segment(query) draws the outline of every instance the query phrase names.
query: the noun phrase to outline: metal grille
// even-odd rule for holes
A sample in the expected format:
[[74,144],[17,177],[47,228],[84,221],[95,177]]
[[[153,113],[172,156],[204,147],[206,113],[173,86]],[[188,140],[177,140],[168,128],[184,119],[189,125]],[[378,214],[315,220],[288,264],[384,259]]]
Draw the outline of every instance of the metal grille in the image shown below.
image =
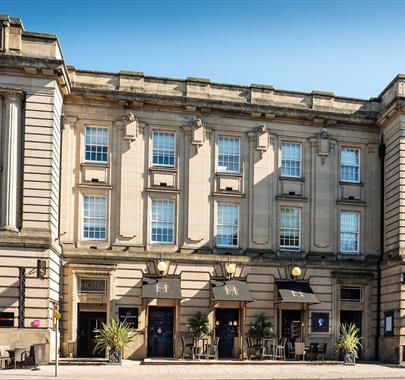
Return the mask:
[[18,327],[20,328],[24,328],[25,322],[25,297],[26,283],[26,279],[25,268],[19,268],[19,299],[18,320]]

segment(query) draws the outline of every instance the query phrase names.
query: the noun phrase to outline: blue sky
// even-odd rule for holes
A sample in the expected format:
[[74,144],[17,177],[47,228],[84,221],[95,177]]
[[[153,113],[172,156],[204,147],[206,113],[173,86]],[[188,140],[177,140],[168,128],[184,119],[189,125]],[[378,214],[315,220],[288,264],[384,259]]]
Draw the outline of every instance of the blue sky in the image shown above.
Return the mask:
[[22,19],[26,30],[56,34],[60,38],[66,62],[80,68],[107,71],[132,70],[151,75],[181,78],[191,76],[208,78],[215,82],[244,84],[259,83],[272,85],[277,88],[301,91],[321,90],[334,92],[338,95],[367,98],[378,95],[393,77],[400,72],[405,73],[405,0],[387,1],[229,1],[97,1],[93,0],[47,1],[0,0],[0,12]]

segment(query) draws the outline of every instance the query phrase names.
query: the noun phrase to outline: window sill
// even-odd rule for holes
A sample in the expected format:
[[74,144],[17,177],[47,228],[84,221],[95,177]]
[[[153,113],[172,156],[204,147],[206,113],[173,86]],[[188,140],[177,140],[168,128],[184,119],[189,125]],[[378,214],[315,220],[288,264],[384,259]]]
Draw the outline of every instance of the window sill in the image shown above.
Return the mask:
[[151,171],[155,171],[172,172],[177,172],[177,168],[174,166],[150,166],[149,169]]
[[343,198],[345,199],[340,199],[336,201],[336,204],[341,205],[351,205],[366,206],[368,202],[362,201],[359,199],[351,199]]
[[95,167],[108,168],[109,166],[109,162],[87,161],[83,161],[82,163],[81,161],[81,166],[84,167]]
[[180,190],[176,189],[172,187],[167,187],[161,186],[159,187],[150,187],[145,189],[146,192],[152,192],[163,193],[180,194]]
[[216,174],[218,176],[222,176],[237,177],[241,177],[244,175],[240,172],[229,172],[217,171]]
[[216,197],[222,196],[226,197],[243,198],[245,197],[245,194],[239,192],[229,191],[220,191],[218,192],[213,192],[212,195]]
[[364,183],[360,181],[361,182],[356,182],[344,181],[340,180],[339,183],[340,185],[351,186],[357,186],[364,187]]
[[292,181],[305,182],[305,178],[303,177],[291,177],[285,176],[281,176],[280,175],[279,180],[284,181]]
[[278,195],[276,196],[276,200],[293,201],[303,202],[307,202],[309,198],[298,195],[281,194],[283,195]]

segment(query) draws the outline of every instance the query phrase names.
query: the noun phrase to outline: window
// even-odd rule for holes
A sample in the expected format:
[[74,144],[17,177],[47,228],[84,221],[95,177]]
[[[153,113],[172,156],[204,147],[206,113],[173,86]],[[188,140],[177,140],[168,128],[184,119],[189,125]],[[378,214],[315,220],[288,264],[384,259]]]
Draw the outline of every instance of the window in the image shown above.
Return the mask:
[[239,225],[239,205],[222,204],[218,204],[217,217],[217,233],[216,242],[217,246],[222,247],[237,247],[239,243],[238,241]]
[[225,172],[240,173],[240,139],[231,137],[219,137],[218,144],[218,170],[221,172]]
[[301,168],[302,146],[300,143],[282,143],[281,150],[281,157],[282,161],[281,168],[281,175],[287,177],[292,177],[301,178]]
[[340,215],[340,253],[350,253],[359,254],[359,212],[354,212],[342,211]]
[[155,131],[152,136],[153,144],[153,165],[158,166],[164,166],[175,167],[175,144],[176,142],[175,133],[167,132],[161,132]]
[[106,240],[106,225],[107,203],[107,198],[104,196],[84,196],[83,215],[83,239],[100,240]]
[[358,303],[363,302],[362,288],[358,287],[341,287],[340,292],[340,301],[347,302],[356,302]]
[[108,160],[108,128],[86,127],[85,132],[85,161],[94,162],[99,162],[106,163]]
[[360,180],[360,169],[359,165],[360,157],[360,153],[359,149],[347,148],[342,148],[341,153],[341,181],[346,182],[351,182],[358,183]]
[[151,238],[152,243],[161,243],[170,244],[174,243],[174,201],[152,200],[152,217]]
[[280,219],[280,248],[287,250],[300,250],[301,240],[301,208],[281,208]]
[[93,293],[106,294],[107,282],[105,278],[80,278],[79,283],[79,292],[82,293]]
[[384,315],[384,335],[387,336],[393,336],[394,334],[394,312],[392,311],[388,312],[385,312]]

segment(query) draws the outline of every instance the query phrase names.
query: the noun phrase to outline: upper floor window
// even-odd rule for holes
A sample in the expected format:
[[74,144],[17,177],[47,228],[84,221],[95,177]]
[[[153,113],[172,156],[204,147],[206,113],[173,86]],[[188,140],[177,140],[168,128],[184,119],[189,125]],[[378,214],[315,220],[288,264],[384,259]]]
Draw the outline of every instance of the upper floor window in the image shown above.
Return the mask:
[[340,292],[340,301],[345,302],[354,302],[358,303],[363,302],[363,292],[361,287],[341,287]]
[[217,246],[221,247],[237,247],[239,243],[238,239],[239,229],[239,205],[223,204],[218,204],[217,221],[217,231],[216,242]]
[[175,133],[171,132],[154,131],[152,135],[153,151],[153,166],[164,166],[175,167],[175,152],[176,138]]
[[359,222],[360,218],[359,216],[359,212],[342,211],[340,215],[340,253],[359,253]]
[[302,157],[302,144],[298,143],[282,143],[281,148],[281,175],[287,177],[294,177],[299,178],[301,177]]
[[107,198],[104,196],[89,196],[85,195],[83,198],[83,238],[93,240],[106,240],[107,209]]
[[151,230],[151,242],[156,243],[170,244],[174,243],[174,225],[175,205],[175,201],[161,200],[152,200],[152,207]]
[[106,163],[108,160],[108,135],[109,133],[108,128],[86,127],[85,130],[85,161]]
[[221,172],[225,172],[240,173],[240,139],[238,138],[220,136],[218,142],[218,170]]
[[359,149],[349,148],[341,148],[341,181],[358,183],[360,180],[360,153]]
[[300,250],[301,244],[301,209],[292,207],[282,207],[280,213],[280,248],[286,250]]

